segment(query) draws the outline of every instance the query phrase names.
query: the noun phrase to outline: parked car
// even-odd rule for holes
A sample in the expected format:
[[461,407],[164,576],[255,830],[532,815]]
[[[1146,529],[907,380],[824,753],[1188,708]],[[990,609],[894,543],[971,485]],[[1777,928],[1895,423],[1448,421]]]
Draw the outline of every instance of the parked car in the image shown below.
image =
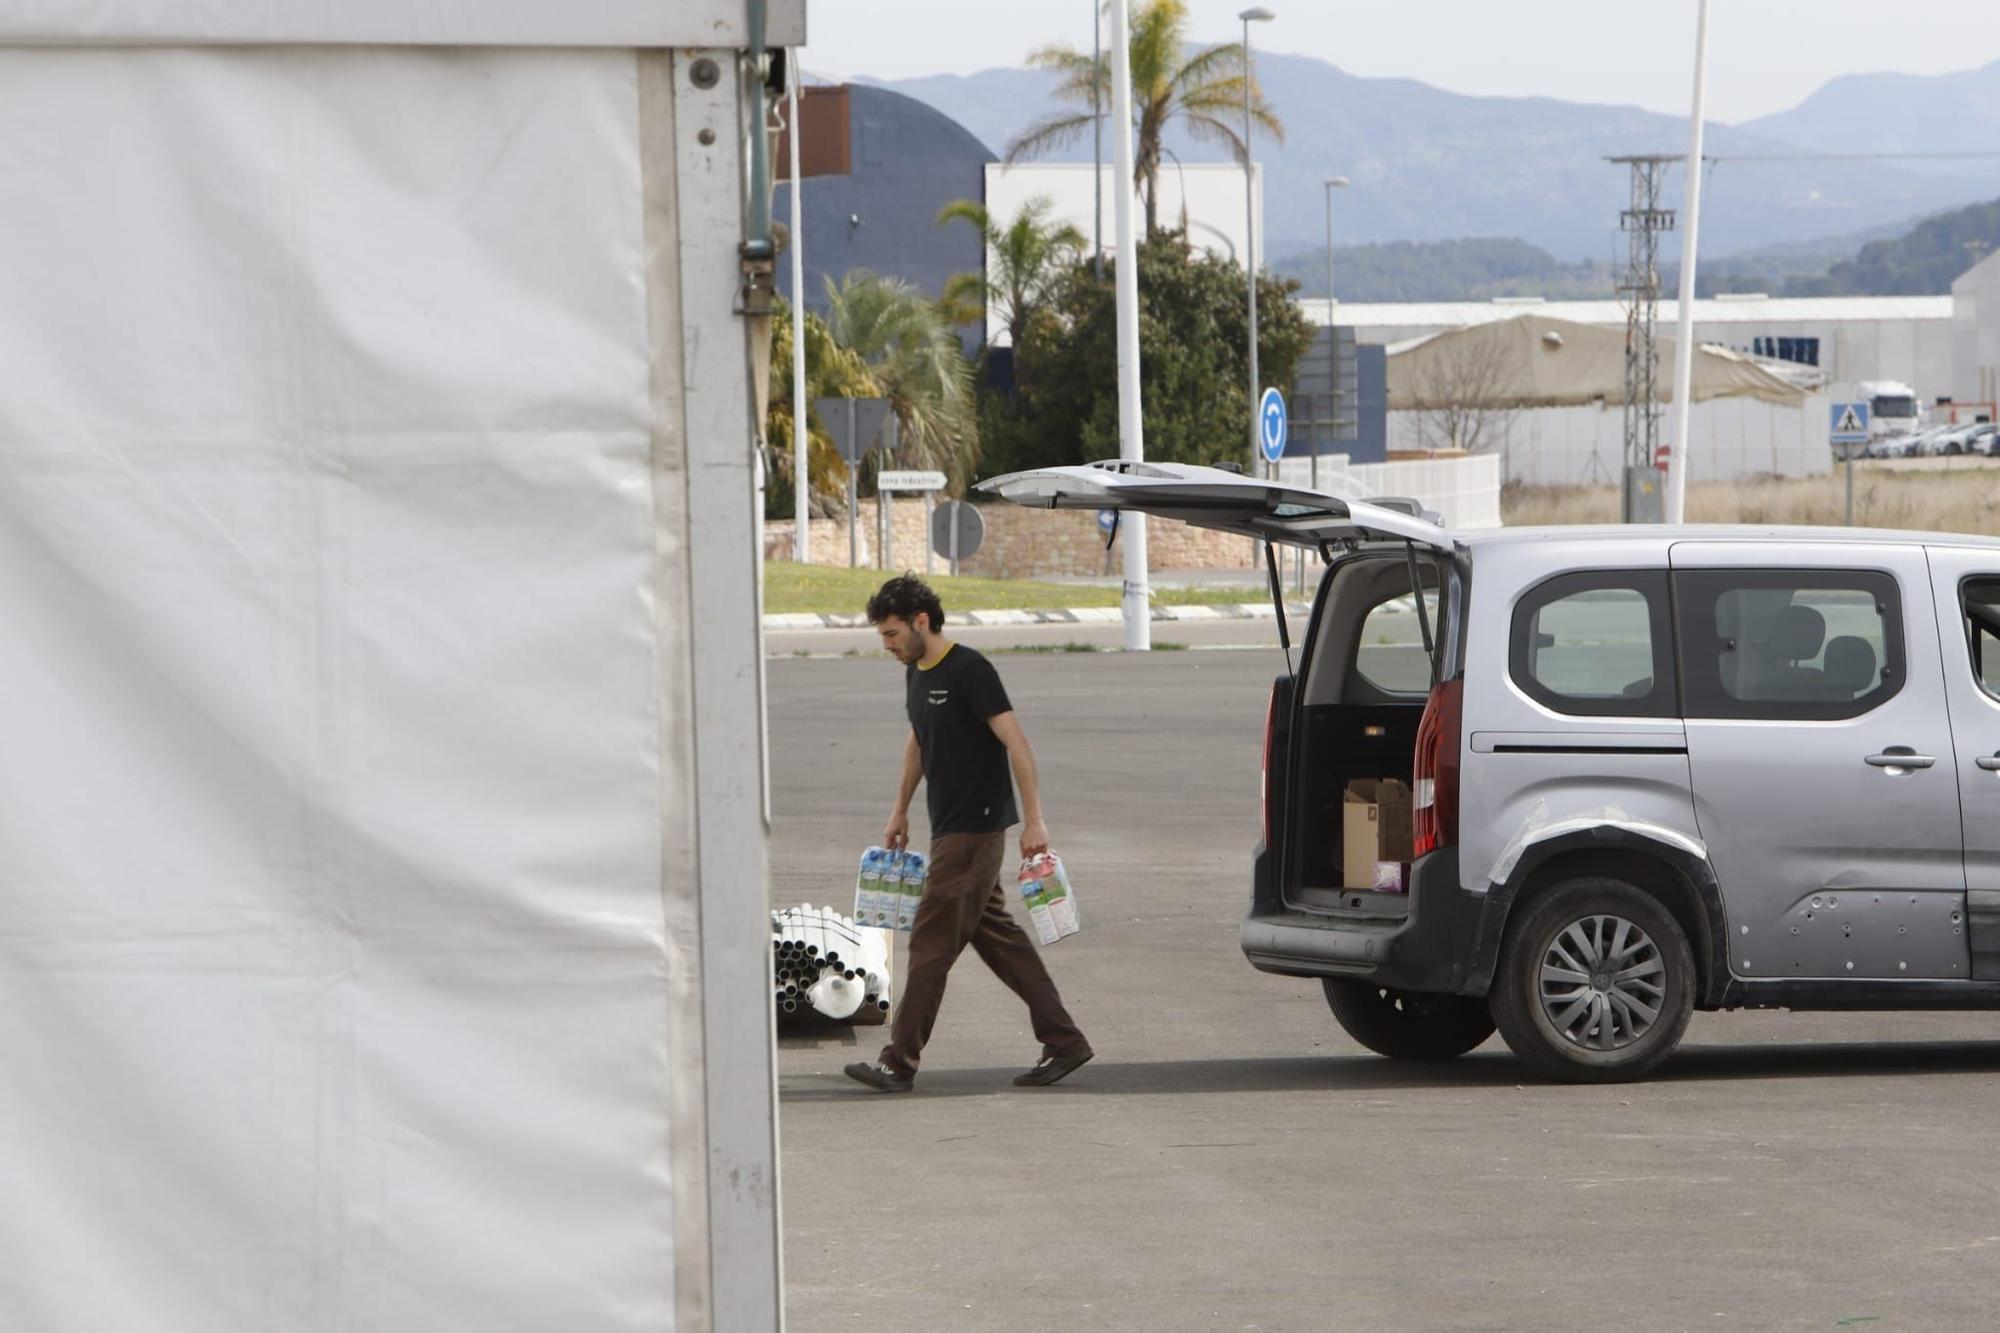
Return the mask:
[[1899,457],[1928,457],[1942,455],[1944,440],[1955,428],[1949,425],[1934,425],[1920,430],[1902,439],[1903,449]]
[[[1603,1081],[1642,1077],[1675,1050],[1693,1010],[2000,1008],[2000,540],[1806,528],[1625,526],[1451,531],[1407,501],[1350,500],[1206,468],[1113,461],[1011,474],[981,488],[1033,506],[1131,509],[1322,552],[1327,560],[1295,668],[1280,604],[1288,670],[1274,681],[1266,723],[1262,839],[1253,856],[1241,948],[1259,970],[1320,981],[1334,1016],[1360,1044],[1389,1057],[1432,1060],[1467,1052],[1498,1030],[1524,1063],[1556,1079]],[[1352,782],[1403,781],[1415,795],[1404,891],[1360,885],[1344,872],[1343,809]]]
[[2000,424],[1988,422],[1978,424],[1966,445],[1966,453],[1988,456],[2000,455]]
[[1925,443],[1936,427],[1927,430],[1894,435],[1872,437],[1861,456],[1868,458],[1887,459],[1921,456]]
[[1943,427],[1937,430],[1932,437],[1927,452],[1935,455],[1956,456],[1977,451],[1973,446],[1982,428],[1981,424],[1970,423]]

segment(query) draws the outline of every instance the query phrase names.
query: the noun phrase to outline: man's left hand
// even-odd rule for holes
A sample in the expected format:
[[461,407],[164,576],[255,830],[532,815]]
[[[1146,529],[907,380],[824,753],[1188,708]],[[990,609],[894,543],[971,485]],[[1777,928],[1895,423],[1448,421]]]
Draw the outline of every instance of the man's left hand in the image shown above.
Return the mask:
[[1020,839],[1020,846],[1023,859],[1028,860],[1049,850],[1050,840],[1045,823],[1039,819],[1029,821],[1024,827]]

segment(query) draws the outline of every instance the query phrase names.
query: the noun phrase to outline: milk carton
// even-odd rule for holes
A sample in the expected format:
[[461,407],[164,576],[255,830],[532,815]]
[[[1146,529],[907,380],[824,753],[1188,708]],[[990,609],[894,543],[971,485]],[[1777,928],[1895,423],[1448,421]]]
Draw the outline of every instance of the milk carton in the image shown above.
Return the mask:
[[1019,883],[1025,908],[1038,943],[1048,945],[1080,930],[1073,892],[1060,858],[1052,852],[1045,852],[1024,862],[1019,873]]
[[1059,938],[1079,933],[1080,929],[1075,897],[1060,858],[1052,856],[1053,874],[1045,884],[1044,894],[1049,914]]
[[902,870],[901,893],[898,901],[895,930],[908,931],[913,928],[916,912],[927,884],[928,868],[927,856],[918,852],[906,851],[901,854]]
[[906,932],[913,928],[916,911],[927,881],[927,859],[920,853],[906,851],[899,854],[899,890],[893,929]]
[[856,888],[854,917],[858,924],[876,926],[882,900],[882,871],[886,853],[880,847],[869,847],[861,856]]
[[909,928],[898,924],[904,887],[903,878],[903,858],[901,853],[892,850],[884,853],[879,918],[874,924],[893,930]]
[[1029,919],[1029,930],[1041,945],[1051,944],[1057,938],[1050,920],[1041,880],[1032,875],[1028,866],[1025,862],[1020,873],[1019,885],[1024,909]]

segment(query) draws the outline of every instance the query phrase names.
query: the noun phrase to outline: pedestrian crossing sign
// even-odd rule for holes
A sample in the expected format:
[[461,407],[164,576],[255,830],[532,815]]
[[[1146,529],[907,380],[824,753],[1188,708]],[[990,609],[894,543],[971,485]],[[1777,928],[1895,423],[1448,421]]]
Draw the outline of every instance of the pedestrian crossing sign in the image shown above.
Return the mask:
[[1848,402],[1831,404],[1831,442],[1836,444],[1849,443],[1866,443],[1869,433],[1869,404],[1865,402]]

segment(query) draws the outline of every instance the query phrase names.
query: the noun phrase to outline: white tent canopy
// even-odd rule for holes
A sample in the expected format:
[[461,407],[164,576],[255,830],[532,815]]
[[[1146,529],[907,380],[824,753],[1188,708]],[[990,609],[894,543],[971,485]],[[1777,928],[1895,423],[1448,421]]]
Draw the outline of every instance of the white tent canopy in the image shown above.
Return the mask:
[[[1449,400],[1468,406],[1496,408],[1539,408],[1625,401],[1625,339],[1623,330],[1526,313],[1510,319],[1467,326],[1392,348],[1386,362],[1389,410],[1414,410]],[[1750,397],[1778,406],[1796,406],[1805,391],[1747,358],[1721,347],[1703,346],[1696,351],[1691,398],[1697,402],[1726,397]],[[1657,377],[1659,401],[1670,399],[1675,342],[1664,335],[1657,340],[1660,373]]]
[[[748,62],[745,0],[264,0],[0,0],[0,737],[0,1330],[627,1330],[779,1323],[750,328],[742,313]],[[803,0],[771,0],[770,44],[803,41]]]

